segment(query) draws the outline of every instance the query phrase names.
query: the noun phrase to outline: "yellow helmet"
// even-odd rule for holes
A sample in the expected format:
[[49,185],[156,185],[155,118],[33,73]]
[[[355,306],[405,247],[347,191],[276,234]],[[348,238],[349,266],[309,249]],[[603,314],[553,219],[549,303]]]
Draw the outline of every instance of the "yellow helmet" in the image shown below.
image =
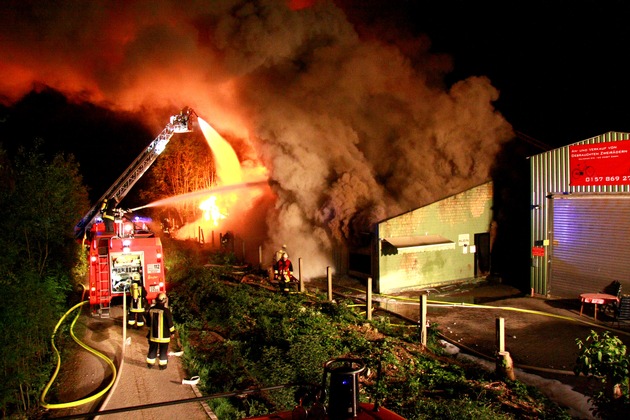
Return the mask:
[[160,293],[157,297],[157,301],[161,303],[162,303],[166,302],[167,298],[166,294],[164,293]]

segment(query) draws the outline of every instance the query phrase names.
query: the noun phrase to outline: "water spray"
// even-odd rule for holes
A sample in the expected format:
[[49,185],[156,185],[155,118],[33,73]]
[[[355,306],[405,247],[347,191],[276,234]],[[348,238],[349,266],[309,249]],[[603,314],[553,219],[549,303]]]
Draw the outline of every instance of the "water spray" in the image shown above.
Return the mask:
[[227,185],[201,190],[164,199],[153,202],[146,205],[130,209],[133,212],[145,208],[157,207],[167,205],[172,203],[205,196],[213,194],[237,190],[240,189],[256,187],[264,185],[268,183],[267,178],[258,180]]

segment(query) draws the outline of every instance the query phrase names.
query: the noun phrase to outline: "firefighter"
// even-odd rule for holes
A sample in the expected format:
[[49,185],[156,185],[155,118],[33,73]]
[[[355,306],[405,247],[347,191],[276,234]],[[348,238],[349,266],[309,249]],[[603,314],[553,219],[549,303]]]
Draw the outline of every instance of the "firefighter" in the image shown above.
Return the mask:
[[170,339],[174,337],[175,333],[175,329],[170,309],[166,306],[167,300],[166,294],[160,293],[157,297],[155,304],[150,307],[146,319],[149,331],[147,335],[149,343],[149,348],[146,361],[149,369],[155,365],[156,359],[159,355],[159,367],[161,371],[167,368],[168,360],[168,350]]
[[279,259],[274,266],[274,277],[279,283],[280,290],[285,294],[289,294],[289,285],[293,277],[293,267],[291,262],[288,258],[288,254],[283,253]]
[[131,286],[131,300],[129,310],[128,325],[130,326],[139,328],[145,326],[145,313],[148,305],[146,289],[136,281],[134,281]]
[[233,250],[234,249],[233,234],[229,231],[220,236],[221,248],[227,251]]
[[283,254],[286,254],[288,259],[287,246],[286,244],[283,244],[281,249],[278,250],[274,255],[274,264],[278,262],[281,258]]
[[101,206],[101,210],[102,218],[105,224],[105,231],[108,233],[114,233],[114,224],[115,216],[114,209],[118,202],[114,197],[110,199],[104,199],[104,200]]

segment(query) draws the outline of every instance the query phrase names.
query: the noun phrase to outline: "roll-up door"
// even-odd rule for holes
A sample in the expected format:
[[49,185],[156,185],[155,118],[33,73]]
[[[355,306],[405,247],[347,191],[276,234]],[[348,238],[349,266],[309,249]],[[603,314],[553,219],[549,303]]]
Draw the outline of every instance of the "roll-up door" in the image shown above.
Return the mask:
[[580,293],[601,291],[613,281],[617,280],[622,283],[622,292],[630,293],[630,196],[613,195],[585,196],[558,195],[549,200],[550,204],[549,224],[551,241],[549,294],[556,297],[577,298]]

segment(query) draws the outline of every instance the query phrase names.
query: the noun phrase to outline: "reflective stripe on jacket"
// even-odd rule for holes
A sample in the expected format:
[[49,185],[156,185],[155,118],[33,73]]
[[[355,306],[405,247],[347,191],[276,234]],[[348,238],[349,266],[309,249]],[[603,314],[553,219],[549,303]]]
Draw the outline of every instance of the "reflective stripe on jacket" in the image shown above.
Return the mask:
[[160,305],[156,305],[149,309],[149,315],[147,318],[147,324],[149,328],[149,340],[153,342],[162,343],[166,343],[170,342],[170,336],[175,330],[170,310]]
[[144,298],[139,297],[136,299],[132,299],[130,308],[130,312],[137,313],[141,313],[145,312],[145,307],[146,307]]

